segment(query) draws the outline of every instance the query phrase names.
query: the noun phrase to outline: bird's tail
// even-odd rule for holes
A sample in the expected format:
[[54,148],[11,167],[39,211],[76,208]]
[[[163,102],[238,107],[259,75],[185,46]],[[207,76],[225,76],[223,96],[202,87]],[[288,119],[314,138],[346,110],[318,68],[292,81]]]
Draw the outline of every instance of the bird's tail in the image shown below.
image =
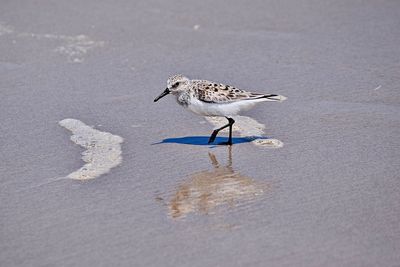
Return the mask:
[[265,101],[283,101],[287,99],[287,97],[281,95],[271,94],[265,94],[267,95],[263,95],[257,98],[258,99],[263,99]]

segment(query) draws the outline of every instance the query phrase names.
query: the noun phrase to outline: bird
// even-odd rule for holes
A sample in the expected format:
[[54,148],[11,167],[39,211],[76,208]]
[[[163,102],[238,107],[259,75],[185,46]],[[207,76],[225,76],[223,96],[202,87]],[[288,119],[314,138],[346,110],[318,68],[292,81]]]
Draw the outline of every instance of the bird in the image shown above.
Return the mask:
[[227,124],[213,131],[208,141],[209,144],[213,143],[219,132],[229,126],[229,138],[227,142],[222,144],[232,145],[232,127],[235,121],[232,117],[239,114],[240,112],[248,110],[254,107],[258,102],[273,101],[283,101],[287,99],[284,95],[256,93],[240,89],[233,86],[227,85],[206,80],[192,80],[181,74],[177,74],[168,78],[166,89],[158,96],[153,100],[156,102],[165,96],[171,94],[175,96],[178,104],[186,108],[196,114],[203,116],[211,116],[224,117],[228,120]]

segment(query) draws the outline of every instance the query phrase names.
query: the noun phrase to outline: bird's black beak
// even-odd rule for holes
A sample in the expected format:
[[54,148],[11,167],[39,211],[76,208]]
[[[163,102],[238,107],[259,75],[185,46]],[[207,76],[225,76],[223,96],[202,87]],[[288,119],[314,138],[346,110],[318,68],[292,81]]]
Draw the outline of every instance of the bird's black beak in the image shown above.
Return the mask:
[[156,102],[163,97],[169,94],[170,92],[170,91],[167,87],[159,96],[154,99],[154,102]]

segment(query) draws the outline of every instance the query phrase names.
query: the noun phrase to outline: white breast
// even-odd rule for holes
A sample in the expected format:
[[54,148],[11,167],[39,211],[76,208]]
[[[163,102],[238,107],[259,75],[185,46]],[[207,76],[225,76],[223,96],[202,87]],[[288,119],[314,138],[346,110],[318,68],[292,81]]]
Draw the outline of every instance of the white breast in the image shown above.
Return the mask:
[[216,103],[207,103],[199,100],[195,98],[191,98],[189,105],[187,107],[189,110],[197,114],[205,116],[228,116],[237,115],[240,111],[245,111],[253,107],[258,102],[263,102],[261,101],[248,100],[229,103],[224,103],[220,104]]

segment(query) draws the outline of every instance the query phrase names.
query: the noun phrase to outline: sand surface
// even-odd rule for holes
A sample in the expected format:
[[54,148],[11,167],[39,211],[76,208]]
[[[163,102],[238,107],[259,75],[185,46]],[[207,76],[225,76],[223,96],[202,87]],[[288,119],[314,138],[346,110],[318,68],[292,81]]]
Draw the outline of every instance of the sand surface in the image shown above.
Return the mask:
[[[0,13],[0,266],[399,266],[400,256],[400,2],[388,0],[322,1],[301,0],[211,1],[15,1],[1,1]],[[184,110],[169,96],[153,104],[153,99],[164,90],[168,75],[182,73],[192,78],[207,79],[258,92],[283,94],[289,98],[281,103],[264,103],[242,115],[252,118],[262,125],[263,137],[282,141],[283,147],[271,149],[255,144],[242,133],[236,133],[233,148],[205,144],[215,125]],[[89,180],[63,179],[91,162],[89,158],[82,159],[86,149],[71,141],[71,133],[58,124],[68,118],[79,120],[102,136],[103,132],[117,137],[115,158],[101,175]],[[225,132],[216,141],[226,141]]]

